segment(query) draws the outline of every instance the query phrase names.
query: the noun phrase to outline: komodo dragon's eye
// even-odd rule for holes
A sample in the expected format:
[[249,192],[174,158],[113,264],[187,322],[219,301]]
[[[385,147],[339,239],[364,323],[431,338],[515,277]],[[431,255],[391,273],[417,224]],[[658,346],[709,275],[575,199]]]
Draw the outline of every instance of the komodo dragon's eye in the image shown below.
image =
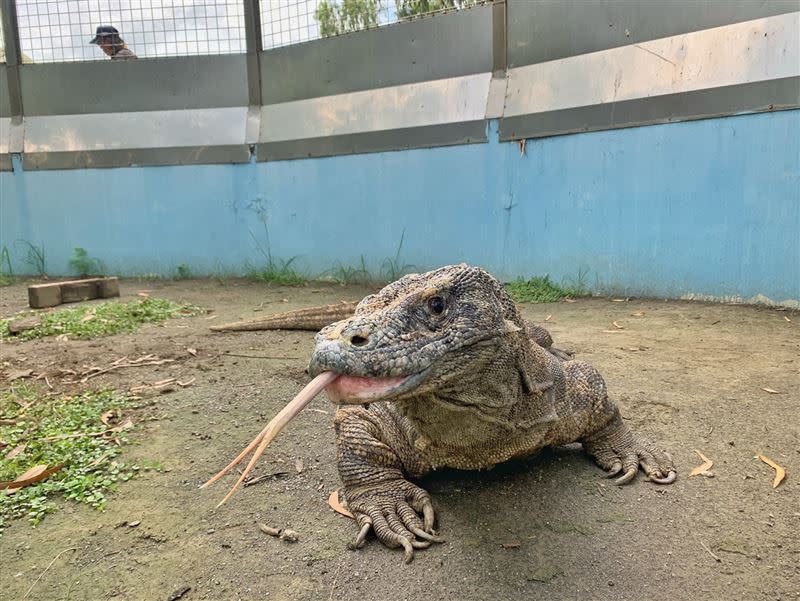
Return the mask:
[[430,311],[435,315],[441,315],[445,311],[446,307],[446,302],[442,297],[438,296],[433,296],[427,300],[427,305]]

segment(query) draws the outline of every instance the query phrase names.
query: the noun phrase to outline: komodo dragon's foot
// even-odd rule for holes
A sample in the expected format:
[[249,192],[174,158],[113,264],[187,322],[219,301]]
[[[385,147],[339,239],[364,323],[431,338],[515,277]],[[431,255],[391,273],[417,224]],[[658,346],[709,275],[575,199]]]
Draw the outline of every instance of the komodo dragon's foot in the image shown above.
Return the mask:
[[670,484],[676,481],[677,475],[672,459],[669,454],[657,450],[650,444],[636,436],[622,421],[618,412],[605,428],[581,441],[586,451],[594,457],[599,466],[608,472],[607,477],[615,477],[621,472],[624,474],[613,482],[618,485],[623,485],[632,481],[640,466],[647,475],[650,481],[660,484]]
[[361,548],[364,544],[369,531],[373,530],[380,541],[389,548],[403,548],[405,563],[413,561],[414,549],[425,549],[433,542],[443,542],[436,534],[434,527],[434,510],[428,493],[421,488],[403,479],[396,479],[369,485],[347,488],[344,493],[348,508],[354,514],[360,530],[355,540],[347,546],[353,550]]

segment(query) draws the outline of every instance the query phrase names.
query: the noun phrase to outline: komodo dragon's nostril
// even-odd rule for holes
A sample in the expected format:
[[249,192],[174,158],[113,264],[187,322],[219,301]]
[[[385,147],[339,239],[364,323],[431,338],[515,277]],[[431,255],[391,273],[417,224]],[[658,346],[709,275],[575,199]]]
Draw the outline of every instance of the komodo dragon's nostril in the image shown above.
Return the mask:
[[358,347],[363,346],[368,343],[368,338],[364,336],[356,334],[356,335],[351,336],[349,341],[352,345]]

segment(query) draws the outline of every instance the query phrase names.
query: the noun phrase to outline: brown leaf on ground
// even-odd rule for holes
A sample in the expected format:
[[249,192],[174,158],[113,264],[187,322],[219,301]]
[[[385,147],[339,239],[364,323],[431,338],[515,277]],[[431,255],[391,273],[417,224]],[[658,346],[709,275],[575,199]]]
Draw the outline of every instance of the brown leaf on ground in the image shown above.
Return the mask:
[[349,510],[344,507],[340,501],[339,496],[339,490],[334,490],[330,495],[328,501],[329,506],[336,512],[346,517],[350,518],[355,519],[353,514]]
[[12,459],[24,451],[28,443],[22,443],[15,447],[5,455],[5,460],[9,460]]
[[144,297],[146,297],[145,298],[150,296],[149,291],[145,290],[140,290],[142,291],[137,291],[137,296]]
[[117,433],[133,428],[134,424],[131,418],[126,418],[122,423],[114,427],[109,429],[109,432]]
[[783,467],[782,467],[763,454],[759,454],[757,457],[763,462],[771,467],[775,470],[775,476],[773,482],[773,489],[775,488],[784,480],[786,473]]
[[4,426],[13,425],[17,423],[16,419],[0,419],[0,426]]
[[506,543],[502,543],[501,546],[504,549],[518,549],[521,547],[521,543],[518,541],[513,541]]
[[698,450],[695,450],[695,452],[701,459],[704,463],[699,466],[695,468],[690,472],[689,477],[691,477],[703,474],[703,472],[708,472],[713,465],[713,461],[711,460]]
[[109,426],[109,420],[114,416],[115,412],[113,410],[109,410],[100,415],[100,420],[104,425]]
[[6,494],[12,494],[22,488],[39,482],[45,479],[62,468],[61,464],[50,468],[45,465],[37,465],[27,471],[13,481],[0,481],[0,490],[4,490]]
[[773,394],[782,394],[781,392],[771,388],[766,387],[762,387],[762,390],[768,393]]

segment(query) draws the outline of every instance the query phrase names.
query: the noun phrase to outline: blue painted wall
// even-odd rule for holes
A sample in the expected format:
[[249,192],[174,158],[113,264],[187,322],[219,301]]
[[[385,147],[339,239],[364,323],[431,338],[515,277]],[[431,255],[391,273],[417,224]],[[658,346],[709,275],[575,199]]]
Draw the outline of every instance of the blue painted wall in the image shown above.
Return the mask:
[[17,274],[29,271],[19,239],[45,245],[48,272],[67,275],[74,246],[84,247],[117,275],[172,274],[184,263],[196,274],[242,273],[247,262],[259,264],[267,244],[275,258],[297,257],[296,264],[314,274],[342,265],[359,266],[362,254],[376,273],[385,258],[393,256],[404,234],[401,262],[423,269],[460,261],[482,265],[504,278],[549,273],[555,281],[582,281],[596,291],[677,297],[686,294],[752,297],[760,293],[776,301],[800,298],[800,110],[529,140],[523,157],[517,144],[499,143],[493,123],[488,144],[244,165],[192,166],[0,173],[0,244],[9,248]]

